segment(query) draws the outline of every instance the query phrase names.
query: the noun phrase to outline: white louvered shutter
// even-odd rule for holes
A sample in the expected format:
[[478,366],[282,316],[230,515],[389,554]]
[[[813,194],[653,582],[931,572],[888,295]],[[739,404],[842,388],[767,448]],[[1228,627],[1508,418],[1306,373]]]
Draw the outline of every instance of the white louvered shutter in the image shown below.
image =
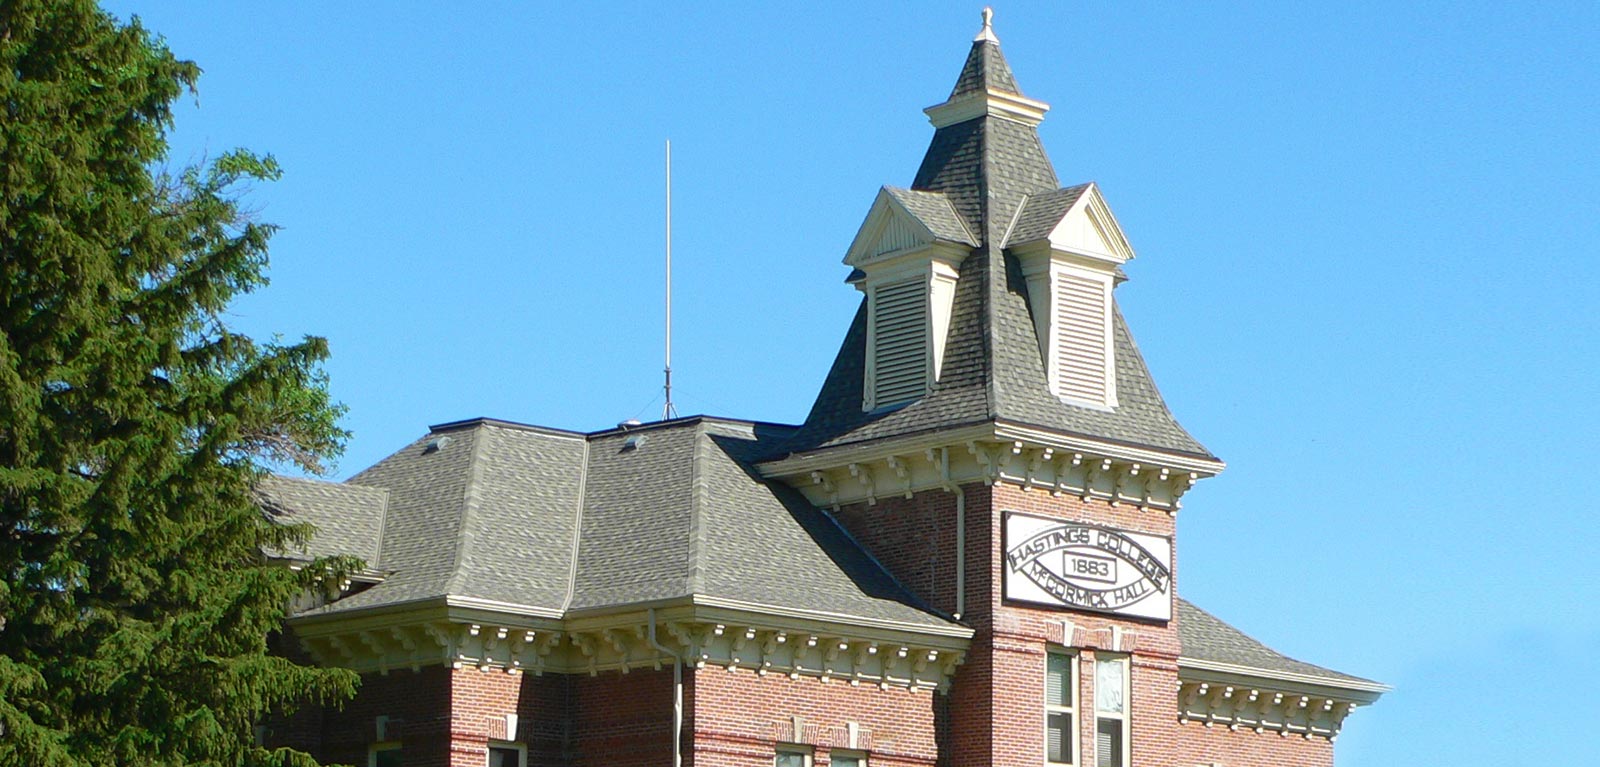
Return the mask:
[[1067,272],[1060,272],[1055,279],[1056,324],[1054,338],[1056,394],[1069,399],[1110,406],[1111,392],[1109,378],[1109,286],[1107,282]]
[[874,407],[884,407],[916,398],[925,391],[928,375],[926,285],[917,280],[876,287],[873,310],[874,352]]

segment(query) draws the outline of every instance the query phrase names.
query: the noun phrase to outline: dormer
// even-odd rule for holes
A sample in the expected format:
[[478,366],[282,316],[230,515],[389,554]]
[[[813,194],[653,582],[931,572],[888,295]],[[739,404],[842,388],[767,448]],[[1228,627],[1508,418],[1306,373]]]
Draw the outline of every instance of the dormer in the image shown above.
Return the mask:
[[1115,347],[1113,341],[1113,290],[1120,277],[1119,267],[1135,255],[1095,183],[1091,183],[1028,196],[1007,239],[1008,249],[1017,259],[1027,283],[1030,307],[1051,392],[1067,403],[1101,409],[1117,407]]
[[854,268],[849,281],[865,294],[867,302],[867,334],[862,409],[868,412],[902,405],[923,396],[940,377],[956,282],[961,263],[978,242],[943,193],[882,187],[843,262]]

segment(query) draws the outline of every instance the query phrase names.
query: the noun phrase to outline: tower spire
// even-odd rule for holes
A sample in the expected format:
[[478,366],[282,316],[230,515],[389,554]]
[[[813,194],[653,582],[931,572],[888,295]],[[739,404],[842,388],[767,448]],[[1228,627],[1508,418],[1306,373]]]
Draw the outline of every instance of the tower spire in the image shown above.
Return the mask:
[[990,42],[998,44],[1000,42],[993,32],[992,25],[993,11],[991,7],[985,7],[982,11],[982,16],[983,22],[982,27],[978,35],[974,38],[974,42]]

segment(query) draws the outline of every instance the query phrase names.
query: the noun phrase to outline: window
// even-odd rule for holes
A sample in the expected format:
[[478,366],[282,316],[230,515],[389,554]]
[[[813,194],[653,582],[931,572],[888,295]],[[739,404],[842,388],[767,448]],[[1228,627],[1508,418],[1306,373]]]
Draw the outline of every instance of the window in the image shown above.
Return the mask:
[[1095,694],[1096,729],[1096,767],[1127,767],[1129,761],[1127,756],[1129,703],[1127,692],[1129,688],[1128,663],[1125,657],[1096,659]]
[[1054,764],[1074,764],[1074,746],[1076,739],[1076,731],[1074,727],[1074,712],[1076,697],[1076,656],[1065,652],[1051,651],[1047,653],[1045,681],[1045,710],[1046,754],[1047,762]]
[[774,767],[811,767],[812,761],[812,754],[811,749],[807,747],[785,744],[780,744],[775,751]]
[[839,749],[835,749],[829,752],[831,767],[867,767],[867,759],[864,753],[857,751],[850,751]]
[[369,747],[369,756],[368,763],[369,767],[403,767],[401,743],[396,742],[375,743]]
[[489,745],[487,767],[526,767],[526,746],[522,744],[496,741],[491,741]]

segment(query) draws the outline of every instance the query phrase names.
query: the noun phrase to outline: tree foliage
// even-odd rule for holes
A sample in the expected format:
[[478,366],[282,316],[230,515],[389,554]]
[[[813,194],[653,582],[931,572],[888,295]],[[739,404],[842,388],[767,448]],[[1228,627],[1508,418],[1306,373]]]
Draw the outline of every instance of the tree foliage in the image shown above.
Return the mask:
[[294,344],[256,342],[227,328],[223,315],[231,299],[263,284],[271,226],[254,221],[238,202],[244,186],[279,174],[272,157],[231,151],[202,166],[164,171],[172,102],[193,87],[200,69],[179,59],[137,22],[121,23],[85,0],[0,0],[0,559],[0,765],[312,764],[305,755],[255,746],[253,725],[303,703],[339,702],[352,695],[356,679],[347,672],[306,667],[267,652],[267,636],[280,629],[286,607],[312,576],[269,564],[263,552],[283,549],[306,531],[267,523],[252,493],[266,467],[288,463],[313,471],[337,452],[343,440],[319,365],[327,346],[316,337]]

